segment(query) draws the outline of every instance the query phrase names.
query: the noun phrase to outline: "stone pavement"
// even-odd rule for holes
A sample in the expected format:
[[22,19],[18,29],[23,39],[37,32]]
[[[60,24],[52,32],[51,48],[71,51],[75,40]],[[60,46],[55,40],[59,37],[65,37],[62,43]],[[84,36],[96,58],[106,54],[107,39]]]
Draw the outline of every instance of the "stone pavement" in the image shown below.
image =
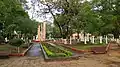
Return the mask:
[[81,56],[79,60],[64,61],[59,61],[49,62],[45,62],[43,58],[37,57],[29,57],[25,56],[27,57],[12,57],[8,59],[0,59],[0,67],[107,67],[107,65],[95,60],[87,58],[82,57]]

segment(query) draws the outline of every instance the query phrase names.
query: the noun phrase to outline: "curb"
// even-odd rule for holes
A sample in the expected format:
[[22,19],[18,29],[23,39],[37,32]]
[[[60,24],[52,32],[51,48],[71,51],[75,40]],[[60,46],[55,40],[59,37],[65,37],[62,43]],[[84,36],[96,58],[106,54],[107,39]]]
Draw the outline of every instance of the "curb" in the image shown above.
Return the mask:
[[10,56],[25,56],[26,53],[32,46],[33,45],[29,46],[25,51],[24,49],[23,53],[12,53],[8,55]]
[[44,49],[41,44],[42,51],[44,56],[44,60],[49,62],[50,61],[62,61],[66,60],[64,61],[69,60],[67,61],[74,60],[78,60],[80,56],[81,58],[81,55],[79,55],[68,57],[64,57],[52,58],[48,57],[45,51],[44,50]]
[[69,46],[66,46],[62,45],[65,47],[70,49],[74,51],[81,52],[79,53],[84,52],[92,52],[89,50],[81,50],[74,48],[73,48]]
[[32,45],[30,46],[25,50],[24,51],[22,54],[24,57],[27,52],[33,45]]

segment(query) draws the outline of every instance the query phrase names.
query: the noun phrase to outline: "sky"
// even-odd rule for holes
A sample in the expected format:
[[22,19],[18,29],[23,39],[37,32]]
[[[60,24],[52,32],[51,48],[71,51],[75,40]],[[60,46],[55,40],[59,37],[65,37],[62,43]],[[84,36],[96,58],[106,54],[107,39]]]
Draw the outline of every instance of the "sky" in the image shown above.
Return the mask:
[[[39,22],[45,22],[43,21],[51,22],[52,23],[54,19],[53,18],[51,14],[49,13],[45,14],[41,14],[44,12],[43,9],[43,8],[47,8],[48,7],[44,5],[39,2],[39,0],[26,0],[27,2],[27,6],[31,9],[28,10],[24,9],[27,11],[30,18],[35,20]],[[55,13],[60,13],[56,10],[52,11]],[[86,1],[90,1],[92,0],[88,0]]]
[[30,18],[40,22],[48,21],[49,22],[53,22],[53,18],[51,14],[49,13],[45,14],[41,14],[44,12],[43,9],[43,8],[47,8],[48,7],[38,2],[40,1],[37,0],[27,0],[27,6],[31,9],[28,10],[24,9],[27,11]]

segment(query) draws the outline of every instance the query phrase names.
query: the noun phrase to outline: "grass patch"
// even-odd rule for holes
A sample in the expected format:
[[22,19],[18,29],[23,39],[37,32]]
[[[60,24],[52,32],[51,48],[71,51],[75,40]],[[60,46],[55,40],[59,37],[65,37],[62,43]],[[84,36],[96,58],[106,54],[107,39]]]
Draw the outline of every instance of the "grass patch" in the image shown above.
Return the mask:
[[89,48],[94,47],[105,46],[105,44],[77,44],[70,46],[77,49],[91,49]]
[[0,45],[0,51],[9,51],[9,46],[7,45]]
[[[6,45],[0,45],[0,51],[9,51],[13,53],[17,53],[17,50],[15,46],[12,46],[8,44],[4,44]],[[27,44],[22,44],[20,47],[20,52],[22,52],[29,47],[28,46]]]
[[0,46],[0,51],[8,51],[9,49],[10,48],[4,47],[1,48]]
[[52,46],[51,44],[46,43],[42,43],[42,45],[44,49],[48,56],[48,57],[52,58],[56,58],[60,57],[58,58],[63,57],[68,57],[72,56],[72,52],[71,52],[60,47],[55,45],[56,46]]

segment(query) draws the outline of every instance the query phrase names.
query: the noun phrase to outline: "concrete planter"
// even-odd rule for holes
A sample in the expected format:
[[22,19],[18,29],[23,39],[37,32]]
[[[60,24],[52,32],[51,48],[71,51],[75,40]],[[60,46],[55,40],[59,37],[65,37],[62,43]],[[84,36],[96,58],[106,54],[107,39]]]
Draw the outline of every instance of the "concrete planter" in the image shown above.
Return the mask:
[[43,48],[42,44],[41,46],[42,52],[44,56],[45,61],[47,59],[49,59],[44,49]]
[[90,52],[90,50],[81,50],[68,46],[63,46],[70,49],[74,51],[76,51],[80,53]]
[[42,44],[41,47],[44,57],[45,61],[54,61],[58,60],[56,61],[68,60],[75,60],[79,59],[79,57],[83,56],[81,55],[75,55],[68,57],[54,57],[52,58],[48,57],[48,56],[44,49],[43,48]]

